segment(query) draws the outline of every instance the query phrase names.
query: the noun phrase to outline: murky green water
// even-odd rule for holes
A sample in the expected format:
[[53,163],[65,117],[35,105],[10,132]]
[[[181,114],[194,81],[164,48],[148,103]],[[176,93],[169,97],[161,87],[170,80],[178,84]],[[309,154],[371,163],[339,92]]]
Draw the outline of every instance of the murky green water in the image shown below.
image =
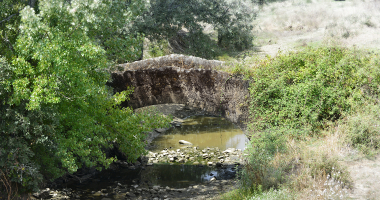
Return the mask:
[[109,194],[106,198],[115,199],[126,199],[125,194],[117,194],[113,193],[114,189],[120,184],[127,188],[151,188],[151,186],[156,185],[173,188],[187,188],[192,185],[201,184],[208,181],[213,177],[215,177],[219,180],[232,179],[235,175],[233,168],[226,168],[224,169],[205,166],[201,167],[193,165],[179,165],[158,164],[144,168],[140,168],[133,170],[126,169],[110,170],[105,170],[96,175],[89,180],[83,183],[72,182],[62,186],[65,188],[70,188],[76,193],[80,193],[80,197],[76,199],[96,199],[100,200],[105,198],[97,191],[102,191]]
[[[154,164],[153,166],[139,167],[133,170],[122,168],[115,170],[105,170],[94,176],[84,183],[80,184],[76,183],[68,184],[65,186],[81,193],[81,199],[102,199],[102,197],[97,195],[96,191],[107,188],[107,193],[112,193],[113,188],[116,188],[118,184],[127,185],[130,187],[147,188],[153,185],[168,186],[172,188],[185,188],[191,185],[201,184],[208,181],[215,176],[218,180],[234,178],[235,172],[233,167],[224,168],[210,167],[206,166],[186,165]],[[185,140],[190,142],[202,149],[209,147],[219,147],[220,151],[231,147],[244,150],[247,139],[243,132],[236,126],[223,118],[215,117],[195,116],[184,120],[182,126],[173,128],[155,139],[152,143],[156,146],[154,150],[159,151],[165,148],[175,148],[188,147],[179,144],[178,140]],[[125,196],[118,196],[115,194],[111,199],[125,199]]]
[[194,116],[184,120],[184,123],[179,127],[174,127],[169,130],[160,136],[153,140],[152,144],[154,147],[151,151],[159,151],[165,148],[180,148],[185,146],[180,144],[179,145],[179,140],[185,140],[202,149],[209,147],[218,147],[221,151],[229,148],[245,149],[245,144],[248,140],[242,130],[232,123],[223,118],[219,117],[198,116]]

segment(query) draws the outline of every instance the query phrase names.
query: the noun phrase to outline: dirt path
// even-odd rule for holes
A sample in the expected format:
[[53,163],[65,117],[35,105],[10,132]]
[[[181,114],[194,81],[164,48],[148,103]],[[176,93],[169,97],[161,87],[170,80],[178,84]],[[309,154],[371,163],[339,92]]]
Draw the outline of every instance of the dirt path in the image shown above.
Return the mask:
[[353,188],[348,196],[352,199],[364,200],[373,200],[380,199],[380,157],[379,155],[372,160],[363,159],[356,161],[346,162],[351,177],[353,181]]
[[259,50],[259,54],[275,56],[279,50],[283,51],[296,50],[300,47],[311,46],[317,46],[323,44],[336,44],[348,47],[355,47],[370,49],[379,49],[380,43],[380,2],[373,0],[349,0],[343,1],[321,0],[289,0],[281,2],[269,3],[262,8],[258,9],[258,17],[255,22],[255,32],[256,38],[255,43]]

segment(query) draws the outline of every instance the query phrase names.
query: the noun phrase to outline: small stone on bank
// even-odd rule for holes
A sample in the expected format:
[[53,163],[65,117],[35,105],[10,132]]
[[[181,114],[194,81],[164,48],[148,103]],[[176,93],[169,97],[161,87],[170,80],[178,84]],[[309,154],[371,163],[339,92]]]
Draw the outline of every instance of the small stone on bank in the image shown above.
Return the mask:
[[192,145],[192,143],[184,140],[179,140],[179,144],[188,145]]

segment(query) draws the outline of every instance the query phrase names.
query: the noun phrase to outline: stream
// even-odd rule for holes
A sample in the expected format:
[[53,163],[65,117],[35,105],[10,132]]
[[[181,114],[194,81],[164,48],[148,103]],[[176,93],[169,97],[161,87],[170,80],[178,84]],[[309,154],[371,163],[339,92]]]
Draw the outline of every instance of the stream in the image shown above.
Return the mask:
[[[235,178],[236,170],[235,165],[226,165],[221,167],[214,164],[208,166],[205,162],[193,164],[185,163],[177,162],[167,163],[157,162],[144,165],[142,164],[129,165],[101,171],[82,183],[74,182],[70,182],[64,183],[58,196],[64,194],[68,197],[78,199],[126,199],[148,199],[153,198],[155,194],[160,200],[160,191],[164,195],[161,199],[170,198],[170,195],[175,196],[179,194],[190,196],[194,194],[192,191],[198,189],[197,194],[206,193],[211,194],[204,185],[210,182],[212,178],[223,182],[216,182],[217,186],[223,187],[223,183]],[[232,148],[239,152],[245,148],[245,145],[248,140],[242,130],[224,118],[204,116],[193,116],[183,120],[181,126],[174,126],[154,139],[151,144],[150,153],[159,154],[164,149],[168,151],[177,152],[188,149],[198,151],[203,150],[204,153],[216,149],[221,152]],[[185,140],[190,142],[194,145],[188,146],[180,145],[178,140]],[[180,188],[192,188],[184,191]],[[50,191],[51,195],[55,194]]]
[[185,147],[183,145],[179,144],[178,140],[185,140],[190,142],[201,149],[209,147],[217,147],[221,150],[225,150],[229,148],[233,148],[240,149],[244,150],[247,138],[241,129],[240,129],[235,125],[224,118],[219,117],[199,116],[193,116],[184,120],[181,126],[172,128],[162,134],[154,140],[153,139],[152,145],[155,146],[151,151],[160,151],[165,148],[172,148],[176,149]]

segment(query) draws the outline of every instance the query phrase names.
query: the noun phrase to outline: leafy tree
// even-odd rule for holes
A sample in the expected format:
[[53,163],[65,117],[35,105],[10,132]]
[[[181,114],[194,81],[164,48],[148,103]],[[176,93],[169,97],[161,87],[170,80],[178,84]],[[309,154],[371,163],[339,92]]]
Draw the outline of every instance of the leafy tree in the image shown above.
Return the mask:
[[[152,0],[148,5],[146,10],[141,16],[137,18],[134,24],[134,28],[145,35],[152,40],[158,40],[163,39],[167,40],[178,36],[179,31],[184,29],[188,31],[188,37],[182,38],[185,46],[195,55],[205,57],[210,57],[208,53],[216,48],[210,45],[213,35],[207,35],[203,33],[204,25],[211,24],[217,32],[218,43],[221,47],[230,48],[235,48],[239,50],[249,48],[252,43],[253,36],[251,34],[252,27],[251,23],[254,18],[255,13],[248,2],[240,0],[235,0],[228,2],[224,0]],[[200,51],[195,51],[198,49],[203,49]]]
[[15,42],[19,32],[18,28],[20,24],[19,12],[27,5],[38,10],[36,4],[37,6],[36,0],[28,0],[30,1],[24,0],[2,0],[0,3],[0,49],[1,55],[6,56],[4,57],[10,58],[14,55],[15,51],[13,46]]
[[[92,23],[88,26],[88,35],[92,40],[97,42],[106,52],[108,59],[117,63],[124,63],[140,59],[142,57],[141,46],[143,36],[131,30],[131,26],[138,15],[139,16],[145,9],[145,3],[141,0],[124,0],[120,1],[115,0],[104,3],[109,7],[101,12],[103,12],[97,19],[96,23]],[[99,15],[97,9],[93,15]]]
[[233,0],[228,4],[229,12],[227,17],[227,20],[222,23],[218,23],[216,27],[218,34],[218,45],[224,48],[235,49],[241,51],[252,47],[252,42],[253,38],[252,31],[253,26],[252,23],[256,16],[256,14],[251,5],[248,1],[240,0]]
[[[126,2],[88,0],[90,1],[76,0],[69,1],[61,0],[39,0],[38,5],[38,14],[34,8],[27,6],[19,12],[19,20],[18,37],[12,45],[14,50],[13,57],[0,58],[0,109],[1,113],[0,132],[0,170],[0,178],[6,178],[17,186],[22,186],[24,191],[36,190],[43,179],[53,179],[67,172],[71,173],[83,166],[107,167],[116,158],[107,158],[103,149],[112,147],[116,142],[121,151],[126,154],[130,161],[136,160],[141,154],[145,153],[144,142],[146,136],[144,132],[154,127],[161,127],[168,122],[168,119],[152,113],[135,114],[130,108],[119,108],[119,104],[126,99],[131,90],[115,94],[105,84],[110,78],[109,69],[113,61],[120,56],[131,55],[122,59],[130,59],[138,53],[131,46],[137,39],[114,27],[109,27],[117,17],[124,16],[123,22],[133,19],[141,8],[141,1]],[[122,53],[116,54],[119,45],[126,45]],[[116,37],[111,36],[115,31],[121,33]],[[116,39],[120,42],[111,42]],[[117,9],[121,5],[125,6]]]

